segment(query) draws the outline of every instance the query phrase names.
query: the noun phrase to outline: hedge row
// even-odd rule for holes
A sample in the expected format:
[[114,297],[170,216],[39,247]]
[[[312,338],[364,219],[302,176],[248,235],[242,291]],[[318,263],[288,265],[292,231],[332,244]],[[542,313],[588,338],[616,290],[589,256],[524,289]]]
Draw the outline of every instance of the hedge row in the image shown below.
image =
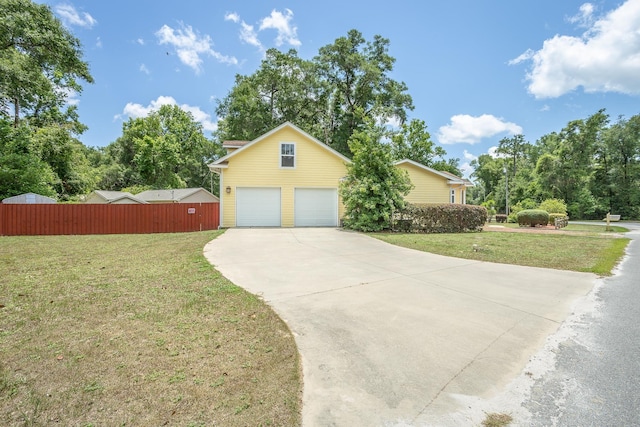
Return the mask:
[[560,213],[549,213],[549,220],[548,224],[551,225],[555,225],[555,220],[556,218],[566,220],[568,220],[568,216],[564,214]]
[[546,226],[549,221],[549,213],[543,210],[539,209],[526,209],[528,210],[523,210],[517,213],[517,219],[519,226],[529,226],[534,227],[540,225]]
[[482,206],[451,204],[408,204],[406,208],[394,216],[394,221],[392,225],[392,230],[402,232],[431,233],[457,233],[481,230],[487,218],[487,209]]

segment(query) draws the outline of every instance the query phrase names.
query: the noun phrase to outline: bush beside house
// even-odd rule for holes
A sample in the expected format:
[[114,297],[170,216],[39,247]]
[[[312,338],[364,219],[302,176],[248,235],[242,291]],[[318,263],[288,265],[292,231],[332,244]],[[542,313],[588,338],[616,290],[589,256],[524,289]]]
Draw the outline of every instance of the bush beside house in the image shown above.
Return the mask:
[[482,206],[453,204],[427,204],[419,205],[409,204],[406,208],[397,214],[393,226],[393,231],[424,233],[457,233],[473,231],[481,231],[484,224],[487,218],[487,209]]

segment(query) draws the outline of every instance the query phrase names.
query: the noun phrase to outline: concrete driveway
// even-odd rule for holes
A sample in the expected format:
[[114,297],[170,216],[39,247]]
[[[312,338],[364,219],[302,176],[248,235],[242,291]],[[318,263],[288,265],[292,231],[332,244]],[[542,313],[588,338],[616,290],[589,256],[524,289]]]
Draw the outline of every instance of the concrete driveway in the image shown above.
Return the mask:
[[334,229],[231,229],[205,246],[205,256],[220,272],[234,283],[264,298],[288,324],[294,335],[302,358],[304,379],[303,422],[304,426],[405,426],[478,424],[477,420],[455,418],[475,397],[489,398],[498,392],[525,367],[528,359],[571,312],[572,301],[591,292],[596,276],[589,274],[496,264],[445,257],[393,246],[361,234]]

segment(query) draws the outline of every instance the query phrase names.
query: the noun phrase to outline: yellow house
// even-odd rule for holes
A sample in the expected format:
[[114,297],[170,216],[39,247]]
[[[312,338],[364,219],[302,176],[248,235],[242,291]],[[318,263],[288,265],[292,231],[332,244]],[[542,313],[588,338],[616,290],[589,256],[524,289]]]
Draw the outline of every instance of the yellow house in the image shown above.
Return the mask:
[[222,227],[269,227],[338,226],[343,215],[343,206],[338,193],[339,182],[347,174],[346,167],[350,160],[292,124],[287,122],[252,141],[227,141],[223,145],[227,150],[227,155],[210,164],[209,168],[220,176],[220,222]]
[[448,172],[439,171],[408,159],[404,159],[395,163],[396,167],[407,171],[414,188],[405,198],[407,202],[415,204],[441,204],[445,203],[466,204],[466,187],[473,186],[472,182],[456,176]]

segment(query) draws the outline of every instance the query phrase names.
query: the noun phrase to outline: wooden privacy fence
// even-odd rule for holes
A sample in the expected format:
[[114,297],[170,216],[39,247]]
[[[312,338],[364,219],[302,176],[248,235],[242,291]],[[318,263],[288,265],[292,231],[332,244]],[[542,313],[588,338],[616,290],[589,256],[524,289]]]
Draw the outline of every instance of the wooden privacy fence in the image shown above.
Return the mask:
[[219,223],[219,203],[212,203],[132,204],[5,204],[0,204],[0,235],[71,235],[94,234],[134,234],[188,232],[218,229]]

